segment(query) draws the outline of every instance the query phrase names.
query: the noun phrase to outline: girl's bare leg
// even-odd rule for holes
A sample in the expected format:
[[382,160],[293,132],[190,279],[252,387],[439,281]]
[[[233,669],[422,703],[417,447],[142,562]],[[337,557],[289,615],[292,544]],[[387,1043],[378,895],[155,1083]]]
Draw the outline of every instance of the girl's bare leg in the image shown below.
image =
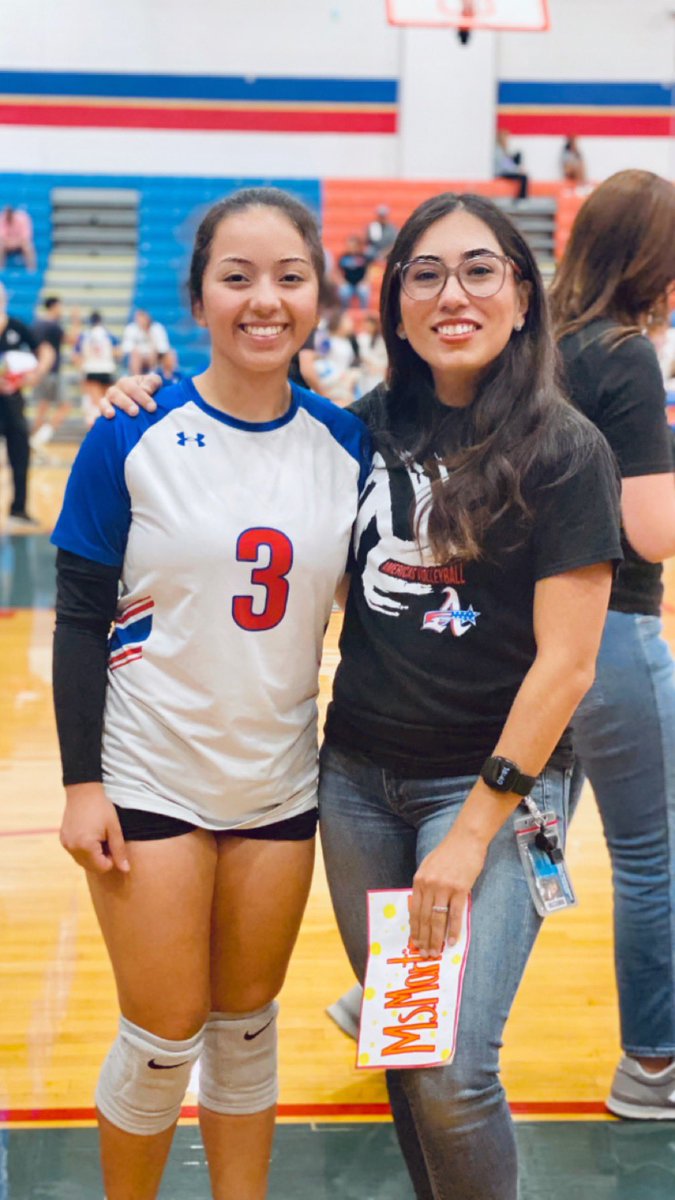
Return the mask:
[[[218,859],[212,924],[211,1003],[212,1011],[247,1014],[267,1006],[281,990],[308,896],[314,860],[314,840],[295,842],[262,841],[221,834],[218,840]],[[265,1200],[276,1112],[276,1105],[258,1113],[232,1116],[215,1113],[200,1104],[200,1124],[209,1167],[214,1200]]]
[[[209,1010],[209,928],[218,853],[215,836],[200,830],[179,837],[156,841],[126,843],[131,869],[127,876],[115,871],[105,875],[87,875],[93,902],[114,970],[121,1011],[128,1021],[161,1038],[181,1042],[200,1031]],[[98,1113],[102,1165],[106,1200],[155,1200],[175,1127],[150,1136],[133,1134],[119,1128]]]

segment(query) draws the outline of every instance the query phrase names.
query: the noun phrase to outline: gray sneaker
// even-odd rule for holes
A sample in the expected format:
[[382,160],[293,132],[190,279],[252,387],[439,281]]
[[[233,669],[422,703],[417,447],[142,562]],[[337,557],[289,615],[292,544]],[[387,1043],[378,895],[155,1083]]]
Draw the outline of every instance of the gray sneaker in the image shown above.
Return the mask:
[[616,1070],[610,1094],[606,1102],[607,1108],[617,1116],[645,1120],[675,1120],[675,1061],[658,1073],[646,1072],[634,1058],[624,1055]]
[[344,1033],[358,1041],[361,1008],[363,993],[361,985],[357,983],[326,1010],[327,1013]]

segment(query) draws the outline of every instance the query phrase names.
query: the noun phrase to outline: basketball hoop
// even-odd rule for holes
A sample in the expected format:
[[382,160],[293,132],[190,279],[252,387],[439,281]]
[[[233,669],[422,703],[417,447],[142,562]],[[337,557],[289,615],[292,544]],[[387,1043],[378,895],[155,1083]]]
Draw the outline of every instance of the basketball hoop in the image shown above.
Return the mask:
[[468,33],[476,29],[544,32],[550,28],[550,21],[548,0],[387,0],[387,20],[394,26],[429,28],[449,27]]

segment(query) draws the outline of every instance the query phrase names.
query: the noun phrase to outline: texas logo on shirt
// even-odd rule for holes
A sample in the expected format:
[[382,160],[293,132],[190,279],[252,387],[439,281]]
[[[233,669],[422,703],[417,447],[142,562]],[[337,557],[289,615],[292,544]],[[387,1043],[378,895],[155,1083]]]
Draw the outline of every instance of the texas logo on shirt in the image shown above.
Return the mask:
[[145,596],[132,604],[116,619],[115,626],[109,642],[109,652],[108,665],[111,670],[115,670],[141,658],[142,654],[142,643],[148,639],[152,630],[154,602],[150,596]]

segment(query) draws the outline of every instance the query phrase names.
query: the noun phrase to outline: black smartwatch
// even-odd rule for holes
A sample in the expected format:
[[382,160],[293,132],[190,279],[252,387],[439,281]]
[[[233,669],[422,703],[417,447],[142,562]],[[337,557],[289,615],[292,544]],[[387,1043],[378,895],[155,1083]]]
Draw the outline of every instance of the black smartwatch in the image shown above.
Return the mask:
[[480,771],[480,776],[491,789],[501,793],[514,793],[523,797],[529,795],[536,781],[536,777],[522,773],[517,764],[506,758],[498,756],[490,756],[485,761]]

